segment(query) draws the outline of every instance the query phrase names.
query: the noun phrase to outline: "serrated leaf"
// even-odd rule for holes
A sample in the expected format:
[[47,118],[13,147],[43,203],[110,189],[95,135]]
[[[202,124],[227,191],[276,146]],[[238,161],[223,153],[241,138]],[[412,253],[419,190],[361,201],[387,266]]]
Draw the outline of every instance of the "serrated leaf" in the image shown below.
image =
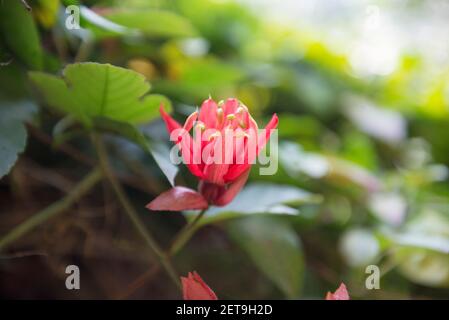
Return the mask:
[[31,68],[38,70],[42,68],[43,59],[43,55],[38,32],[35,23],[31,14],[20,1],[13,1],[0,1],[0,30],[3,40],[10,51],[17,57]]
[[0,178],[7,174],[17,160],[19,153],[23,152],[26,144],[27,134],[23,121],[27,120],[36,110],[34,104],[21,101],[23,102],[6,103],[2,103],[0,110]]
[[30,72],[30,78],[37,88],[41,91],[49,106],[57,109],[65,113],[70,114],[86,125],[91,126],[95,117],[104,117],[114,120],[135,124],[147,122],[159,116],[158,109],[161,103],[170,111],[171,105],[168,99],[161,95],[154,94],[146,95],[150,88],[149,84],[142,75],[133,71],[108,64],[88,63],[79,63],[67,66],[63,71],[64,78],[40,72]]
[[26,143],[26,131],[22,123],[17,121],[5,123],[0,123],[0,152],[1,156],[0,167],[0,178],[9,172],[12,167],[18,158],[18,154],[24,150]]
[[265,217],[251,218],[239,219],[228,223],[227,229],[231,237],[251,258],[259,269],[284,293],[287,298],[297,298],[301,292],[304,263],[300,241],[294,230],[288,225],[273,218]]

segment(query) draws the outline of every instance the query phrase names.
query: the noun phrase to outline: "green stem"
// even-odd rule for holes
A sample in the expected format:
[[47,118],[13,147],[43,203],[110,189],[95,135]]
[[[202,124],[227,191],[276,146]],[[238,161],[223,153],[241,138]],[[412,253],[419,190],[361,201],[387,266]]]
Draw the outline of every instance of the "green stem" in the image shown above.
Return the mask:
[[47,220],[63,212],[75,203],[79,199],[85,195],[95,184],[101,180],[102,176],[100,168],[95,168],[78,183],[65,197],[42,210],[36,213],[30,218],[17,226],[4,236],[0,241],[0,251],[3,251],[7,246]]
[[101,167],[105,176],[111,185],[113,190],[122,206],[130,219],[134,226],[148,245],[156,255],[159,261],[177,287],[180,287],[179,278],[175,270],[170,261],[169,256],[165,254],[151,235],[143,223],[140,219],[138,214],[132,205],[121,185],[111,170],[105,147],[100,137],[96,135],[93,135],[93,141],[95,145]]
[[184,246],[193,235],[196,230],[198,225],[197,224],[198,222],[206,212],[206,209],[204,209],[189,223],[185,225],[183,229],[176,235],[168,251],[168,256],[173,256],[177,254]]

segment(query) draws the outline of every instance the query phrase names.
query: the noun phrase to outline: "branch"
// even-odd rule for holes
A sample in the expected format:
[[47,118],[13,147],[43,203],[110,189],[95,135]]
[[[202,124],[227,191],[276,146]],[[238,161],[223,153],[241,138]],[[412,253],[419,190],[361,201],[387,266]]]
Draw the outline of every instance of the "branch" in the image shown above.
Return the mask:
[[78,183],[65,197],[36,213],[30,218],[17,226],[4,236],[0,241],[0,252],[4,250],[9,245],[44,222],[57,215],[65,211],[75,203],[79,199],[85,195],[96,183],[100,181],[102,176],[100,168],[95,168]]
[[185,245],[192,236],[197,229],[197,224],[198,222],[202,217],[205,213],[207,209],[203,209],[194,219],[194,220],[189,223],[185,225],[183,229],[182,228],[175,237],[172,243],[169,248],[168,252],[168,256],[172,257],[173,256],[177,254]]
[[180,288],[179,278],[167,255],[163,251],[148,231],[143,223],[140,219],[138,214],[130,202],[121,185],[111,170],[105,147],[101,138],[97,135],[93,135],[92,139],[96,149],[101,167],[105,176],[111,185],[113,190],[126,213],[135,227],[147,244],[157,256],[161,264],[177,287]]

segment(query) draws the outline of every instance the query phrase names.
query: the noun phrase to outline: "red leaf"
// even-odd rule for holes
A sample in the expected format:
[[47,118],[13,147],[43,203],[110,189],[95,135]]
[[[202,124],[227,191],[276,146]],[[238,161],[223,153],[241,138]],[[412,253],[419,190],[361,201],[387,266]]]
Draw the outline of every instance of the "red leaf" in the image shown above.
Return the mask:
[[193,273],[189,272],[187,277],[181,277],[181,280],[183,288],[183,300],[219,300],[215,294],[195,271]]
[[344,283],[341,283],[340,287],[335,291],[335,293],[328,292],[326,296],[326,300],[350,300],[350,298],[346,287]]
[[176,186],[169,190],[162,193],[152,201],[145,207],[150,210],[161,211],[179,211],[186,210],[205,209],[209,206],[206,200],[202,195],[195,191],[186,187]]

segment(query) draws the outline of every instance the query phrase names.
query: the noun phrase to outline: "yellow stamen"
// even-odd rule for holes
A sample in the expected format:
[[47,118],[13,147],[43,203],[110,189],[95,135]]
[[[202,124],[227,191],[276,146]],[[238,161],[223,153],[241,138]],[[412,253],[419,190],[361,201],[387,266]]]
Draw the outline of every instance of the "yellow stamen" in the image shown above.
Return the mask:
[[195,126],[195,129],[201,129],[199,130],[204,131],[206,128],[205,124],[201,122],[198,121]]
[[241,108],[245,111],[248,112],[248,107],[242,103],[241,104],[240,102],[239,107],[237,110],[240,108]]
[[235,115],[233,114],[229,114],[225,117],[229,120],[234,120],[235,119]]
[[210,135],[208,139],[208,141],[212,141],[211,140],[221,136],[221,135],[220,131],[216,131],[216,132]]
[[190,130],[192,122],[197,118],[198,114],[198,112],[196,111],[192,113],[186,120],[184,125],[184,129],[187,129],[185,128],[189,127],[189,131]]
[[238,138],[246,137],[248,138],[250,137],[249,134],[245,133],[247,132],[242,131],[238,131],[235,133],[235,137]]
[[224,112],[222,108],[220,106],[217,110],[217,119],[219,124],[221,124],[223,122],[224,116]]

